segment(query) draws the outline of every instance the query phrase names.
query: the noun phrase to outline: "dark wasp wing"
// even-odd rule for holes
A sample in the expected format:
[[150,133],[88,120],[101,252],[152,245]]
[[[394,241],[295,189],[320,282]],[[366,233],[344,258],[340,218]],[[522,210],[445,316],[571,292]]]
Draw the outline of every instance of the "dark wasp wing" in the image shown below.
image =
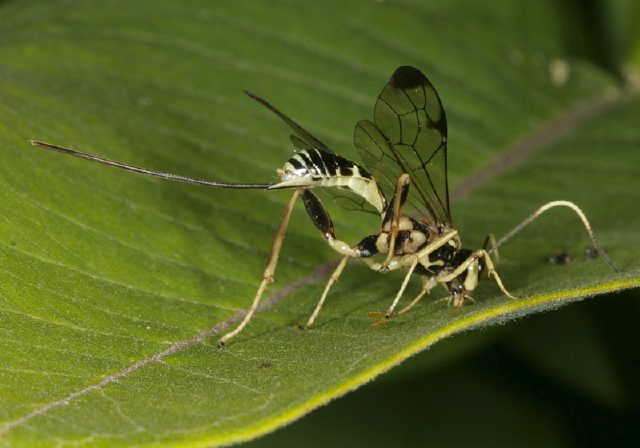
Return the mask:
[[419,214],[430,222],[451,223],[447,176],[447,126],[445,113],[440,99],[435,89],[428,79],[416,68],[404,66],[397,69],[378,97],[374,110],[374,122],[363,120],[356,125],[354,142],[358,152],[366,168],[378,181],[383,191],[388,198],[392,197],[398,177],[404,173],[409,174],[412,181],[404,210],[409,215]]
[[[337,159],[344,159],[337,155],[322,142],[294,121],[261,97],[245,90],[246,94],[266,107],[286,123],[296,134],[290,136],[291,141],[296,151],[307,150],[319,150],[332,155]],[[335,188],[324,188],[324,191],[340,206],[345,209],[363,211],[379,214],[378,210],[361,196],[352,190],[337,187]]]
[[333,153],[327,146],[299,125],[260,96],[245,90],[245,94],[257,101],[267,108],[281,119],[296,133],[298,137],[294,136],[291,136],[292,141],[295,146],[299,148],[298,143],[306,143],[309,147],[304,149],[314,148]]

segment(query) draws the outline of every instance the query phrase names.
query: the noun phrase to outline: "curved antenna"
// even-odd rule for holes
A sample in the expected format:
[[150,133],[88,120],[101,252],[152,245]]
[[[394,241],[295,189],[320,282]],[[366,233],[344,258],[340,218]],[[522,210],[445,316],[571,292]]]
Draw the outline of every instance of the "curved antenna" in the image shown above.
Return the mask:
[[32,145],[70,155],[76,157],[127,170],[156,177],[176,181],[221,188],[238,189],[266,189],[276,184],[241,184],[218,182],[205,180],[150,170],[90,155],[85,153],[62,147],[38,141],[30,140]]
[[542,206],[510,231],[496,243],[493,246],[488,252],[489,254],[493,253],[496,249],[539,216],[546,211],[553,207],[562,206],[570,208],[578,215],[587,231],[598,253],[607,263],[615,273],[619,273],[620,271],[614,263],[608,257],[596,238],[591,226],[582,210],[576,205],[570,201],[559,200],[548,203]]

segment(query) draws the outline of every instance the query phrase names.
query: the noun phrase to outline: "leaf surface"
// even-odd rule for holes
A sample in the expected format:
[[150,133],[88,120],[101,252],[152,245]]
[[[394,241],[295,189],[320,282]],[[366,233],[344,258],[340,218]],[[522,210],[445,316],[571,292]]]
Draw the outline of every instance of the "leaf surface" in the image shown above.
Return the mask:
[[[638,156],[640,101],[610,76],[587,61],[563,59],[560,20],[551,2],[531,5],[532,31],[515,26],[525,12],[504,7],[502,17],[471,9],[459,14],[463,1],[424,6],[420,2],[291,4],[144,1],[66,2],[63,6],[41,1],[2,3],[0,121],[0,239],[1,443],[5,446],[209,446],[250,439],[280,426],[366,382],[415,353],[457,332],[500,323],[602,293],[638,286]],[[379,275],[358,263],[350,263],[311,331],[300,332],[292,326],[309,318],[335,259],[300,208],[295,211],[267,306],[223,351],[216,347],[217,338],[230,328],[254,295],[287,197],[286,192],[250,192],[218,190],[157,180],[44,151],[29,145],[27,139],[43,140],[151,169],[228,182],[269,182],[291,153],[286,126],[242,94],[243,88],[260,94],[346,158],[356,158],[351,136],[356,121],[372,116],[375,99],[397,65],[419,66],[439,90],[449,121],[449,166],[453,219],[467,247],[480,248],[488,232],[500,237],[544,202],[557,199],[573,200],[583,208],[601,241],[622,272],[615,276],[604,262],[581,255],[590,242],[578,219],[568,210],[550,211],[500,249],[500,273],[513,294],[537,294],[525,300],[511,301],[489,280],[476,290],[477,304],[455,309],[434,301],[445,296],[442,290],[405,315],[373,328],[366,312],[386,309],[403,281],[401,272]],[[379,223],[365,214],[348,212],[328,204],[340,238],[354,243],[375,232]],[[568,266],[549,265],[547,258],[563,250],[577,254]],[[410,285],[405,300],[420,290],[417,280]]]

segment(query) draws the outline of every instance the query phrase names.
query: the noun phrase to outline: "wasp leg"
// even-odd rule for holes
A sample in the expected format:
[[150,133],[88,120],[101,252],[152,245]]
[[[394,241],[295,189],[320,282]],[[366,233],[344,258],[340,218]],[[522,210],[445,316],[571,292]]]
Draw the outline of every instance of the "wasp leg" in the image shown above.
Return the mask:
[[411,265],[407,273],[399,291],[398,292],[392,304],[389,308],[385,314],[385,316],[387,319],[393,316],[394,309],[402,296],[405,289],[413,272],[419,261],[417,257]]
[[359,258],[361,255],[358,247],[352,247],[346,243],[336,238],[333,223],[330,216],[318,196],[308,190],[302,190],[301,195],[303,201],[307,212],[310,218],[332,249],[341,254],[351,258]]
[[[420,260],[444,245],[457,236],[457,231],[453,229],[430,244],[417,253],[409,255],[405,257],[406,262],[401,261],[392,265],[392,269],[396,269],[407,266],[409,270],[397,295],[390,307],[384,315],[387,319],[393,316],[393,312],[403,293],[408,283],[410,277]],[[382,265],[366,257],[362,260],[373,270],[382,271]],[[403,313],[420,300],[424,294],[415,299],[409,306],[402,310]],[[437,283],[443,281],[438,278],[434,280],[430,280],[429,291]],[[375,317],[383,314],[376,312],[370,312],[369,315]],[[462,264],[467,266],[468,261]],[[460,273],[451,277],[455,278]],[[411,264],[407,261],[411,259]],[[423,282],[423,288],[426,286]]]
[[395,254],[395,245],[399,229],[399,225],[401,210],[406,200],[411,180],[410,176],[405,173],[398,178],[395,191],[389,207],[385,213],[382,224],[383,229],[389,224],[389,230],[388,253],[386,258],[380,267],[380,271],[384,273],[389,271],[389,265]]
[[460,296],[450,295],[450,296],[431,302],[431,306],[441,302],[446,301],[448,306],[453,302],[453,306],[455,307],[459,307],[463,305],[465,299],[470,301],[474,303],[476,303],[476,301],[472,296],[468,295],[464,295],[461,299]]
[[409,272],[402,287],[398,296],[386,313],[373,312],[367,313],[371,317],[380,317],[384,316],[384,319],[378,322],[374,322],[372,325],[377,325],[385,322],[392,318],[400,315],[408,311],[436,286],[438,282],[435,277],[422,277],[422,290],[411,303],[399,311],[394,313],[393,310],[396,306],[411,273]]
[[[488,252],[484,248],[472,253],[472,254],[454,270],[450,272],[445,276],[440,276],[437,280],[443,284],[453,280],[459,276],[464,272],[469,270],[470,266],[480,258],[484,258],[485,264],[489,277],[493,277],[500,289],[505,295],[514,300],[525,297],[525,296],[517,297],[513,295],[505,288],[492,260]],[[449,301],[453,300],[455,306],[461,306],[465,298],[471,299],[470,295],[459,298],[453,296],[446,299]],[[476,278],[473,285],[468,287],[468,293],[475,287],[478,279]],[[477,276],[478,271],[477,267],[473,271]]]
[[252,304],[241,323],[232,331],[221,338],[218,342],[219,347],[224,346],[226,342],[241,332],[251,319],[257,309],[264,291],[267,285],[275,281],[274,275],[287,226],[289,222],[293,208],[301,190],[294,191],[286,206],[285,210],[276,234],[263,274],[263,278]]
[[377,312],[370,312],[367,314],[371,317],[384,317],[384,319],[380,321],[375,322],[370,325],[377,325],[383,323],[387,321],[391,318],[403,314],[409,310],[423,298],[425,294],[430,293],[430,290],[437,285],[437,280],[433,277],[429,277],[423,276],[422,279],[423,286],[421,292],[415,297],[413,301],[404,308],[394,313],[392,309],[388,311],[385,314]]
[[422,290],[418,295],[411,303],[401,310],[396,313],[396,316],[404,313],[410,309],[416,304],[420,301],[425,294],[429,293],[432,288],[437,285],[437,281],[435,277],[431,277],[423,276],[422,278],[423,286]]
[[[419,261],[420,260],[416,257],[409,268],[404,280],[392,304],[384,315],[386,319],[390,318],[394,315],[393,312],[397,304],[402,296],[405,289],[408,284],[409,280]],[[381,315],[381,313],[377,312],[369,312],[368,315],[374,317]],[[370,263],[368,259],[362,259],[371,266],[374,263]]]
[[343,258],[335,270],[330,277],[326,285],[322,295],[317,305],[309,319],[305,325],[298,326],[299,329],[306,330],[312,325],[320,311],[331,287],[339,278],[347,262],[351,257],[347,255],[343,257]]
[[514,300],[521,298],[514,296],[505,288],[499,275],[487,251],[483,249],[477,251],[471,256],[478,260],[480,257],[484,257],[486,266],[488,271],[488,277],[493,276],[494,279],[503,293],[510,298]]
[[[451,230],[416,253],[403,256],[397,256],[391,261],[397,261],[389,265],[388,269],[393,270],[410,267],[413,263],[415,259],[421,260],[428,256],[428,255],[446,244],[458,235],[457,230],[451,228]],[[369,268],[375,271],[384,272],[384,268],[383,263],[380,263],[361,255],[363,261],[367,264]]]

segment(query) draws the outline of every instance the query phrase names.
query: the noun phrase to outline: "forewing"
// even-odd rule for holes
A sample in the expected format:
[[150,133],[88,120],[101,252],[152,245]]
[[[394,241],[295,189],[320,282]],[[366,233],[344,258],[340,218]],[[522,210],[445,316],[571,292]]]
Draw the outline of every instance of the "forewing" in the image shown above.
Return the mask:
[[307,144],[302,149],[312,149],[310,148],[320,149],[328,152],[332,152],[327,146],[299,125],[264,99],[257,95],[247,91],[245,91],[246,94],[266,107],[284,121],[298,136],[292,136],[291,140],[296,147],[300,147],[300,145]]
[[434,87],[420,71],[412,67],[405,66],[397,69],[379,96],[374,109],[374,122],[363,120],[356,125],[354,142],[360,156],[367,169],[379,182],[386,196],[392,197],[398,177],[404,173],[410,174],[412,181],[404,211],[409,214],[420,214],[425,218],[433,222],[451,223],[448,194],[446,145],[447,131],[446,116],[439,97]]

